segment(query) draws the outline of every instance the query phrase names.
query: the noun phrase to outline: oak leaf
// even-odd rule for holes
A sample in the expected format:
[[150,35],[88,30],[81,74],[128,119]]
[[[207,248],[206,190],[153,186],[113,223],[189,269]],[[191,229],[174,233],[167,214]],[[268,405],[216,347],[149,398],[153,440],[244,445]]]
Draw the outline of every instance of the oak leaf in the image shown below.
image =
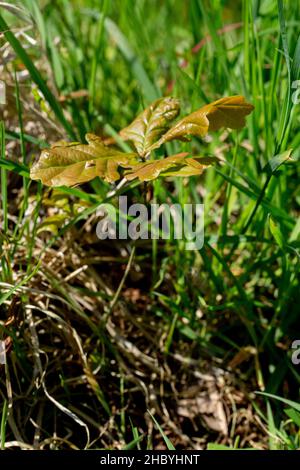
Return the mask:
[[140,156],[145,157],[154,147],[154,145],[165,132],[169,129],[169,125],[178,115],[180,111],[179,101],[177,99],[170,97],[165,98],[161,98],[155,101],[147,108],[127,127],[120,131],[121,137],[125,140],[132,141],[136,149]]
[[173,155],[160,160],[154,160],[141,163],[135,163],[127,166],[131,169],[124,172],[125,178],[128,180],[132,180],[138,178],[141,182],[150,181],[159,177],[160,175],[165,176],[187,176],[200,175],[208,167],[217,160],[215,157],[207,157],[203,158],[199,157],[190,157],[189,153],[182,153]]
[[242,128],[245,124],[245,116],[249,114],[254,108],[252,104],[246,102],[243,96],[233,96],[229,97],[225,97],[204,106],[180,120],[162,136],[157,145],[158,146],[175,139],[185,140],[187,136],[196,136],[203,137],[210,131],[215,131],[223,127],[227,127],[233,129],[237,129]]
[[90,181],[98,176],[108,182],[113,182],[119,179],[120,175],[118,171],[118,166],[132,163],[137,159],[137,155],[133,153],[124,153],[104,145],[100,138],[92,134],[86,134],[87,144],[59,142],[55,144],[49,149],[43,150],[39,159],[32,167],[30,173],[30,177],[35,180],[41,180],[43,184],[50,186],[71,186]]

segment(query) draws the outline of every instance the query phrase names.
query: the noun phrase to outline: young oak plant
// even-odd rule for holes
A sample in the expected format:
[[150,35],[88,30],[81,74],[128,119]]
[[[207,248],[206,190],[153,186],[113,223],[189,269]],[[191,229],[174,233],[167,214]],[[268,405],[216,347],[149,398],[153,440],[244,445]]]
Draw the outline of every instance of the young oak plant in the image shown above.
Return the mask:
[[33,180],[41,180],[43,184],[50,186],[73,186],[90,181],[98,176],[107,182],[112,183],[123,177],[129,181],[138,178],[141,182],[153,180],[161,176],[173,176],[186,177],[200,174],[217,160],[213,157],[207,157],[193,156],[186,152],[158,159],[154,159],[153,151],[169,141],[176,140],[186,141],[192,136],[204,137],[207,133],[225,127],[232,129],[241,129],[245,124],[245,116],[251,113],[254,108],[252,104],[247,103],[243,96],[230,96],[218,100],[202,107],[172,125],[173,121],[177,118],[180,112],[180,101],[171,97],[159,98],[147,108],[127,127],[121,130],[119,134],[122,139],[131,143],[133,151],[128,153],[117,150],[114,146],[106,145],[104,140],[93,134],[86,134],[86,144],[75,142],[70,143],[62,141],[55,143],[48,149],[43,150],[38,161],[31,167],[30,176]]

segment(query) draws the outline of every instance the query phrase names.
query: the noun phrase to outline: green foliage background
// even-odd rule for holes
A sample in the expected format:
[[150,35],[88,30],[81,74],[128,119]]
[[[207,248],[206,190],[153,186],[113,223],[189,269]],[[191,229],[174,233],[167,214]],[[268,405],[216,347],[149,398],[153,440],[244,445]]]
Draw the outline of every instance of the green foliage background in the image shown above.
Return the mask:
[[[299,448],[299,412],[289,401],[287,411],[273,396],[299,402],[299,368],[291,362],[291,342],[299,337],[299,170],[297,164],[300,145],[298,102],[294,100],[300,66],[299,1],[247,0],[240,2],[220,1],[134,0],[69,0],[43,1],[26,0],[11,3],[22,10],[0,7],[0,46],[11,55],[3,53],[0,76],[13,85],[14,117],[10,116],[11,107],[3,110],[1,130],[1,289],[2,335],[12,337],[13,352],[5,374],[13,384],[13,394],[9,396],[5,381],[1,377],[1,394],[4,400],[2,426],[2,446],[21,427],[22,442],[32,442],[26,419],[31,408],[37,410],[45,397],[37,388],[31,403],[26,393],[35,379],[31,352],[33,331],[27,326],[4,326],[17,292],[23,306],[37,302],[35,290],[46,290],[60,299],[50,300],[49,308],[55,309],[58,300],[68,307],[55,311],[76,329],[86,355],[83,370],[90,388],[80,416],[87,427],[106,423],[102,413],[109,413],[114,422],[114,437],[96,441],[94,447],[127,446],[134,435],[132,446],[155,446],[158,438],[150,435],[144,419],[148,405],[142,392],[139,412],[132,408],[133,396],[125,391],[127,380],[120,356],[110,345],[110,333],[93,312],[75,300],[84,294],[88,306],[96,298],[102,299],[102,309],[111,302],[121,280],[115,274],[124,263],[118,255],[99,271],[110,288],[91,292],[88,284],[72,282],[64,284],[39,261],[68,245],[70,236],[78,243],[83,225],[107,196],[110,186],[97,180],[86,187],[60,190],[68,202],[55,232],[39,241],[39,228],[47,214],[41,198],[51,196],[39,185],[28,182],[28,168],[41,147],[59,136],[82,140],[88,130],[100,135],[113,136],[155,98],[168,94],[182,99],[183,115],[223,96],[241,94],[256,107],[242,132],[220,132],[202,141],[196,138],[183,146],[184,150],[206,156],[219,155],[225,163],[206,172],[200,179],[159,181],[154,184],[152,196],[156,202],[200,202],[205,204],[205,247],[197,253],[186,252],[178,241],[137,246],[136,268],[144,273],[144,281],[126,280],[125,288],[139,288],[146,301],[140,311],[147,328],[153,320],[157,326],[155,340],[148,352],[146,333],[131,336],[131,341],[152,357],[162,356],[167,363],[177,353],[199,362],[199,368],[214,365],[231,372],[238,387],[243,388],[247,401],[263,424],[256,444],[259,448]],[[52,394],[70,410],[75,399],[67,385],[74,371],[60,366],[59,374],[52,370],[49,378]],[[32,103],[42,114],[43,135],[31,135],[26,126],[29,119],[26,103]],[[227,439],[209,433],[204,442],[219,442],[238,448],[241,437],[231,422],[231,433]],[[121,382],[119,392],[109,364],[112,358],[120,360]],[[53,435],[52,417],[54,409],[48,408],[45,417],[46,434]],[[162,411],[156,418],[167,434],[174,433]],[[17,422],[7,418],[7,400],[16,406]],[[55,364],[51,338],[46,338],[44,347]],[[128,193],[133,200],[140,200],[140,192],[133,185]],[[182,150],[182,145],[171,143],[167,154]],[[70,424],[71,415],[64,410],[66,422],[61,424],[63,431]],[[189,429],[191,441],[197,448],[197,432]],[[253,394],[258,389],[273,395],[267,398]],[[26,26],[29,39],[15,33]],[[79,215],[74,208],[82,203],[88,205]],[[233,362],[239,353],[246,354],[247,360]],[[285,151],[292,149],[292,160],[285,161]],[[136,308],[128,300],[126,308],[136,314]],[[113,316],[115,322],[122,316],[117,308]],[[72,436],[75,445],[83,446],[82,440]],[[11,154],[11,142],[18,143],[17,150]],[[190,446],[171,435],[179,446]],[[56,446],[70,445],[53,440]],[[176,410],[170,405],[176,423]],[[76,393],[85,396],[80,386]],[[18,205],[13,199],[18,192]],[[243,446],[251,446],[246,438]],[[95,252],[104,248],[95,245]]]

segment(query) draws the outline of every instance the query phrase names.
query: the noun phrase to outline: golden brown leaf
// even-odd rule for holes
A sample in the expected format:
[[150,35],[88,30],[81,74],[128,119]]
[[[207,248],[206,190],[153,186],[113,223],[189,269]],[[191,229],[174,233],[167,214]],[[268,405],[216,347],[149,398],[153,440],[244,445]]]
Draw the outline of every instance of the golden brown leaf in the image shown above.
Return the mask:
[[161,175],[166,176],[188,176],[199,175],[209,166],[217,160],[213,157],[209,158],[210,157],[205,158],[195,157],[191,158],[188,153],[182,153],[159,160],[154,160],[141,163],[137,163],[125,166],[131,169],[125,172],[125,179],[132,180],[138,177],[140,181],[150,181],[157,178]]
[[86,134],[87,144],[59,142],[55,144],[49,149],[43,150],[37,163],[32,166],[30,173],[30,177],[35,180],[41,180],[43,184],[50,186],[60,186],[62,185],[71,186],[86,182],[91,180],[98,176],[109,182],[117,181],[120,177],[117,167],[136,161],[137,155],[133,153],[124,153],[104,145],[100,138],[92,134]]
[[120,132],[120,134],[123,139],[132,141],[138,153],[143,157],[149,153],[153,146],[161,136],[163,134],[168,130],[170,122],[174,120],[178,115],[180,110],[179,101],[171,97],[161,98],[155,101],[147,108],[127,127]]
[[157,145],[161,145],[164,143],[175,139],[184,140],[187,136],[192,135],[202,137],[206,135],[210,131],[214,131],[219,129],[222,127],[227,127],[233,129],[237,129],[242,128],[245,124],[245,116],[252,112],[254,106],[246,102],[243,96],[233,96],[223,98],[205,106],[185,117],[178,122],[162,136]]

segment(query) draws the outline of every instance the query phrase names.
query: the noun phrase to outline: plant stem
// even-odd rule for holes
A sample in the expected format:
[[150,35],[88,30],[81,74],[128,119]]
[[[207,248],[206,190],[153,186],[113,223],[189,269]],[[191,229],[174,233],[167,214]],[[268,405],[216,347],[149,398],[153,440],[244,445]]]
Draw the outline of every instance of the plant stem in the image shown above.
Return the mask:
[[122,290],[125,282],[132,266],[133,261],[135,255],[136,247],[137,246],[133,245],[129,258],[124,274],[119,285],[111,302],[108,310],[104,316],[103,320],[104,325],[112,312],[116,304],[117,303]]

